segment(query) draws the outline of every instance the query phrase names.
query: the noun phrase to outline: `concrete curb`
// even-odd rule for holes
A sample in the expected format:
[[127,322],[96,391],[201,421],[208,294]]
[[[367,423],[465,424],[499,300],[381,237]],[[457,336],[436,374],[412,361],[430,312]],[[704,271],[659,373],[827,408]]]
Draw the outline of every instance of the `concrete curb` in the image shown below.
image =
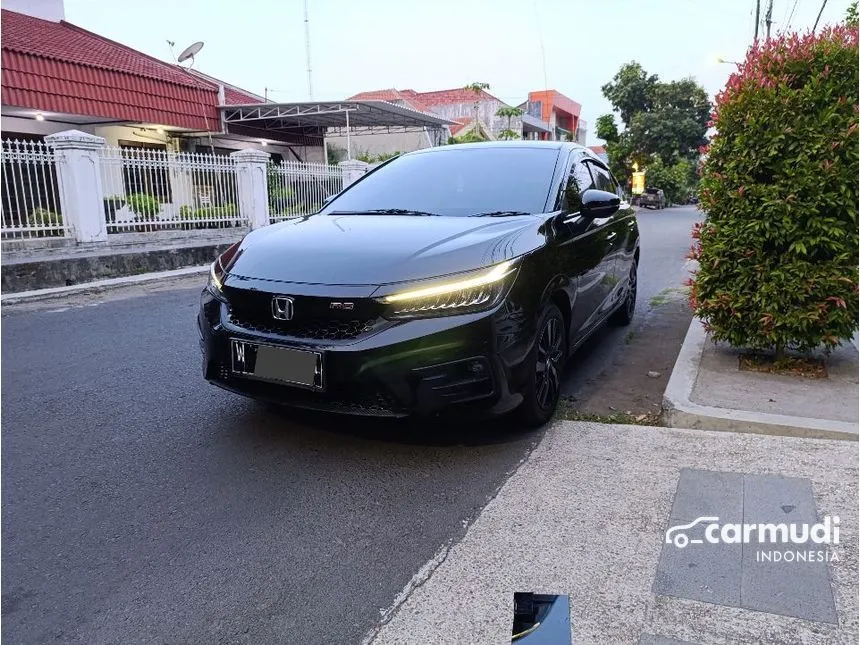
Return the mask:
[[133,286],[158,281],[205,274],[209,269],[211,265],[188,267],[174,270],[148,273],[139,275],[114,278],[68,286],[13,293],[5,295],[0,295],[0,304],[7,305],[53,299],[66,296],[100,292],[127,286]]
[[669,427],[750,433],[799,437],[858,441],[858,433],[856,424],[840,421],[764,413],[700,405],[690,399],[698,374],[703,350],[708,338],[700,319],[693,319],[677,359],[665,391],[663,402],[664,416]]

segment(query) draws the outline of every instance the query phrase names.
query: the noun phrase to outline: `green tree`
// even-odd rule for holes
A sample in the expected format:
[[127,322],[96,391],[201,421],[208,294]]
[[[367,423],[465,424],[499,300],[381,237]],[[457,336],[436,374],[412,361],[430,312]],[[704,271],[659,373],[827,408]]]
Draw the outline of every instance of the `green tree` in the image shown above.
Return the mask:
[[473,104],[473,119],[477,129],[479,122],[479,114],[480,100],[484,92],[490,89],[490,85],[485,82],[473,82],[465,87],[464,89],[475,94],[475,98]]
[[694,166],[688,159],[679,159],[670,164],[665,164],[659,155],[655,155],[647,162],[647,178],[648,184],[662,189],[668,202],[673,203],[684,203],[691,192],[691,178],[694,173]]
[[657,75],[648,75],[638,62],[633,61],[624,65],[613,78],[612,82],[606,84],[601,88],[604,95],[620,115],[625,126],[630,124],[633,116],[638,113],[649,111],[653,106],[658,79]]
[[347,153],[346,149],[335,145],[330,142],[327,146],[327,163],[331,165],[336,165],[346,159]]
[[857,139],[858,30],[845,25],[802,36],[786,34],[750,51],[742,68],[717,97],[715,125],[717,131],[708,150],[699,193],[708,218],[695,232],[691,257],[700,263],[690,288],[691,306],[715,337],[737,346],[774,349],[779,361],[788,347],[805,351],[821,345],[831,348],[854,333],[860,309],[858,298],[858,177],[860,170]]
[[847,8],[846,13],[845,22],[847,26],[857,29],[858,27],[858,3],[859,2],[855,1]]
[[[646,171],[646,178],[649,184],[667,190],[677,202],[695,183],[694,163],[700,147],[705,145],[711,106],[707,92],[691,78],[662,83],[656,75],[650,75],[635,61],[623,66],[610,83],[603,86],[603,93],[620,115],[624,130],[620,132],[613,114],[603,115],[597,119],[597,136],[606,141],[606,149],[611,171],[619,178],[629,181],[634,163]],[[681,185],[677,180],[683,173],[689,177]]]
[[520,135],[512,129],[511,120],[520,116],[524,113],[520,108],[509,106],[501,106],[496,112],[496,116],[507,118],[507,127],[499,135],[499,139],[519,139]]
[[596,134],[598,138],[602,139],[608,143],[616,143],[619,138],[619,132],[613,115],[609,114],[598,117],[596,123]]

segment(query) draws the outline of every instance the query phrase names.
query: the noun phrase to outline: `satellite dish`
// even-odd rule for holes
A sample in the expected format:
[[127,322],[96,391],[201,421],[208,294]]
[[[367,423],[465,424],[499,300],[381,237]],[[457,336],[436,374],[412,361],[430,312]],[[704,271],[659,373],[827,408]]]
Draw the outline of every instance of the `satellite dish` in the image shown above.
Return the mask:
[[201,40],[192,44],[182,51],[178,57],[177,62],[182,63],[190,59],[193,61],[194,57],[202,48],[204,44]]

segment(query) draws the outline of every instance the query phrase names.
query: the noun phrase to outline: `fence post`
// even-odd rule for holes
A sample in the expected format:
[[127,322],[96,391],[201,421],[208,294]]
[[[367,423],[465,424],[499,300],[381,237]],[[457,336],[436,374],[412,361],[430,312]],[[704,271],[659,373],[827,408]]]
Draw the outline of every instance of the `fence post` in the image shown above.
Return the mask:
[[234,159],[236,163],[239,209],[241,216],[247,216],[251,229],[256,229],[268,225],[270,221],[269,200],[267,182],[267,164],[270,157],[269,153],[258,150],[248,149],[230,153],[230,157]]
[[349,160],[338,163],[338,166],[343,170],[343,189],[347,188],[350,184],[355,182],[368,172],[369,168],[368,164],[364,162],[356,160]]
[[70,130],[45,136],[45,140],[54,150],[62,216],[72,230],[77,242],[107,242],[108,236],[105,215],[100,166],[99,152],[106,142],[104,138],[75,130]]

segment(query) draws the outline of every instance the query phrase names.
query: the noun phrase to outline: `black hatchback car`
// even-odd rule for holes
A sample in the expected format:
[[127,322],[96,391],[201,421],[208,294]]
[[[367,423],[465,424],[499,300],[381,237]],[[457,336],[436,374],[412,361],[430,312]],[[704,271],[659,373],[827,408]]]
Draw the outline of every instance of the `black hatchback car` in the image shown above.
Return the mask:
[[611,173],[595,155],[580,145],[557,142],[500,142],[447,146],[410,153],[384,163],[336,196],[318,213],[255,230],[224,252],[212,266],[198,318],[205,379],[227,390],[278,403],[357,414],[394,416],[431,415],[448,411],[500,414],[515,410],[527,425],[542,424],[551,417],[559,399],[561,373],[568,355],[605,321],[628,325],[634,312],[639,244],[638,222]]

